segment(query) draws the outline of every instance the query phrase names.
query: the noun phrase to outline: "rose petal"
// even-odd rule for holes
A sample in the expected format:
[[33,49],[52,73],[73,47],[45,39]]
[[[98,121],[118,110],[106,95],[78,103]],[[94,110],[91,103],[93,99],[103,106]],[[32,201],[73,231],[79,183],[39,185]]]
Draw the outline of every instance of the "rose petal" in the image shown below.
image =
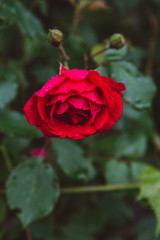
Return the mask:
[[95,122],[94,122],[96,129],[101,129],[108,120],[109,116],[107,107],[106,106],[102,106],[101,108],[101,112],[100,110],[99,115],[98,113],[95,119]]
[[35,93],[40,97],[42,97],[46,96],[51,90],[55,91],[54,90],[58,85],[62,84],[62,82],[67,78],[63,75],[58,75],[54,77],[53,77],[49,80],[48,80],[44,86],[39,90]]
[[89,105],[88,100],[84,98],[79,95],[74,95],[70,97],[66,100],[76,108],[80,109],[87,110],[89,109]]
[[57,104],[55,110],[57,114],[62,114],[67,111],[68,107],[69,109],[69,104],[66,102],[62,103],[60,103],[57,107]]
[[63,66],[61,69],[61,73],[62,73],[67,77],[72,80],[79,81],[83,80],[84,79],[85,79],[88,74],[88,71],[86,70],[82,70],[76,69],[66,70]]
[[101,76],[102,81],[103,81],[109,85],[112,89],[113,90],[117,91],[118,92],[124,91],[126,88],[124,84],[123,83],[119,83],[115,82],[112,78],[108,78],[104,76]]
[[38,98],[38,111],[42,120],[47,119],[49,117],[48,113],[46,109],[46,105],[47,99],[46,97],[44,98]]
[[90,109],[93,121],[94,121],[94,120],[97,115],[101,110],[101,106],[100,105],[95,103],[91,101],[89,102],[90,106]]
[[25,113],[26,118],[31,125],[35,125],[39,124],[40,126],[41,120],[41,119],[37,110],[37,106],[38,98],[36,94],[34,94],[27,102],[24,107],[23,109]]
[[106,101],[104,97],[99,95],[98,94],[96,90],[95,90],[88,92],[84,92],[80,93],[80,95],[98,104],[106,104]]
[[[115,97],[114,93],[115,94],[121,98],[121,96],[117,93],[111,89],[111,87],[107,85],[104,81],[103,82],[99,73],[93,70],[90,70],[88,76],[87,76],[89,80],[95,84],[97,84],[97,88],[98,87],[103,91],[103,95],[104,95],[108,105],[108,108],[115,109],[115,102],[114,95]],[[117,109],[116,110],[117,112]]]
[[49,93],[50,95],[57,94],[65,93],[65,94],[69,92],[75,90],[73,91],[80,92],[93,91],[95,87],[95,85],[91,83],[87,80],[83,80],[80,82],[78,82],[70,80],[65,80],[64,82],[55,89],[52,89]]

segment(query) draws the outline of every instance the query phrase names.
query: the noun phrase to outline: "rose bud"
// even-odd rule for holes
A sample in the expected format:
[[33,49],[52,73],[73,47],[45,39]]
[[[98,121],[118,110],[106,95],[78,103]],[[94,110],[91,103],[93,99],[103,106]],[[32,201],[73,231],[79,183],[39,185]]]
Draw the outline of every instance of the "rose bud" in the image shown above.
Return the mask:
[[126,43],[124,36],[122,34],[116,33],[118,34],[114,34],[110,37],[109,41],[111,49],[112,48],[114,48],[119,49],[123,47]]
[[67,70],[62,65],[61,74],[51,78],[42,88],[33,94],[24,107],[25,116],[31,125],[36,125],[38,129],[40,129],[43,134],[48,137],[66,137],[74,139],[82,139],[92,134],[109,130],[120,118],[122,113],[123,107],[122,95],[121,91],[125,90],[125,85],[122,83],[116,83],[113,79],[102,76],[96,71],[92,70],[81,70],[77,69]]
[[47,36],[47,39],[50,44],[56,47],[58,47],[62,41],[63,39],[63,34],[60,30],[56,29],[49,29],[49,32]]

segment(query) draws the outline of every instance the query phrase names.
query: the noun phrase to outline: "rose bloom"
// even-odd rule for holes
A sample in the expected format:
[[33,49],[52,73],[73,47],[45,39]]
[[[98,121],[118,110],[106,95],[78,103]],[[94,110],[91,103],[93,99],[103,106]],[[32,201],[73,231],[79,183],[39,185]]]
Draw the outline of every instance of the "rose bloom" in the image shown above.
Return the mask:
[[125,85],[122,83],[116,83],[113,79],[102,76],[95,70],[82,70],[76,69],[68,70],[63,67],[61,69],[61,74],[51,78],[41,89],[33,94],[24,107],[25,116],[31,125],[36,125],[38,129],[40,129],[43,134],[48,137],[66,137],[74,139],[82,139],[92,134],[108,130],[120,119],[122,113],[123,107],[122,95],[121,91],[125,90]]

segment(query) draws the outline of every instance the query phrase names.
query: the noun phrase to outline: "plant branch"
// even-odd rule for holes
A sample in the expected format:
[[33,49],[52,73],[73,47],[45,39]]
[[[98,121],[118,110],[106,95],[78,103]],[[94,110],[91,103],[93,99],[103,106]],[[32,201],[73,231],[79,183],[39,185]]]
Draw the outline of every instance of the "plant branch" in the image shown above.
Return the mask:
[[8,169],[10,173],[13,167],[12,166],[11,160],[7,151],[6,147],[3,145],[2,146],[1,144],[0,149],[4,157],[4,159],[6,163],[7,169],[8,167]]
[[77,193],[94,192],[106,192],[113,191],[128,190],[139,189],[140,185],[139,183],[133,183],[131,184],[123,184],[107,185],[90,186],[73,187],[69,188],[63,188],[61,189],[61,193]]
[[60,60],[62,60],[65,66],[65,67],[70,68],[68,66],[68,62],[69,58],[65,52],[64,47],[63,49],[62,45],[59,45],[57,48],[60,53]]
[[[148,55],[149,55],[146,63],[145,70],[146,74],[148,75],[152,75],[152,71],[153,61],[154,54],[157,42],[159,29],[159,17],[155,15],[155,13],[148,7],[150,6],[145,7],[146,9],[146,13],[148,17],[150,23],[151,29],[151,34],[150,34],[151,36],[148,47]],[[145,4],[144,4],[145,6],[147,5]]]
[[25,229],[27,240],[32,240],[31,232],[30,231],[28,227],[25,228]]

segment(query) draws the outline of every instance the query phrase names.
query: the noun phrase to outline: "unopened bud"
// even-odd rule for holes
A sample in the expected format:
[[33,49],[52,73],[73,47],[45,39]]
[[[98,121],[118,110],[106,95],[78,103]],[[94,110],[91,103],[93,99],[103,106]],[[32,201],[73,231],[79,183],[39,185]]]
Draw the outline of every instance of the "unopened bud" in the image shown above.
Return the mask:
[[56,47],[58,47],[62,41],[63,39],[63,34],[60,30],[54,29],[49,29],[49,32],[47,36],[47,39],[50,44]]
[[116,33],[118,34],[114,34],[110,37],[109,41],[111,49],[112,48],[114,48],[119,49],[123,47],[126,43],[124,36],[122,34]]

